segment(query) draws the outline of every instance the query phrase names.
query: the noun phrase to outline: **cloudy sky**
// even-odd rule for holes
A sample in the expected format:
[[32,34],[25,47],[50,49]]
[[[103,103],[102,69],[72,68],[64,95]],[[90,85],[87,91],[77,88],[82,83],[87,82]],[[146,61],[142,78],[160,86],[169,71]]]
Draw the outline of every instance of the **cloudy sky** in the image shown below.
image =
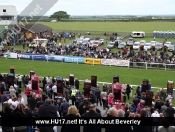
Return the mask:
[[[68,14],[73,15],[174,15],[175,13],[175,1],[173,0],[58,0],[58,2],[44,15],[50,15],[55,12],[58,11],[62,10],[67,12]],[[19,14],[34,0],[1,0],[1,5],[13,5],[17,7],[18,14]],[[48,0],[51,1],[53,0]]]

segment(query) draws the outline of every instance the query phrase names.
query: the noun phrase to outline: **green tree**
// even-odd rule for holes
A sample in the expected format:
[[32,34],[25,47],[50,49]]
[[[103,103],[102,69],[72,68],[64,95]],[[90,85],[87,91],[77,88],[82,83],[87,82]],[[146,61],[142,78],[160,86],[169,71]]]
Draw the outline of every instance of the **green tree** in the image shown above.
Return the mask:
[[69,19],[69,16],[71,16],[66,13],[68,12],[62,11],[59,11],[55,12],[52,16],[51,14],[50,18],[54,18],[58,20],[56,21],[60,21],[62,19]]

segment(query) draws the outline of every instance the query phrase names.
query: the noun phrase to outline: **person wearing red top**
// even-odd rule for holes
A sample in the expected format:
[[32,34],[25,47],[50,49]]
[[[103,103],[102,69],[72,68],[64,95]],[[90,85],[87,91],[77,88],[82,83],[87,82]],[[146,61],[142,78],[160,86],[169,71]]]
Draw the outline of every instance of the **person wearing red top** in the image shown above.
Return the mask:
[[111,92],[108,97],[108,108],[110,109],[113,105],[114,100],[114,96]]
[[123,49],[123,52],[126,53],[127,52],[126,45]]
[[26,88],[25,91],[26,96],[29,97],[31,90],[32,89]]

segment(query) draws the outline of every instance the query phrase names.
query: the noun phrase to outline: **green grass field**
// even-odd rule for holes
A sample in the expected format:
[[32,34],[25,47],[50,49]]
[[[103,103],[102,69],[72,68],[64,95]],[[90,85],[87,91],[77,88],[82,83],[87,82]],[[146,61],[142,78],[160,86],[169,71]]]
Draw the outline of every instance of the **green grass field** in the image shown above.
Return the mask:
[[[130,68],[122,67],[113,67],[97,65],[76,64],[70,63],[52,62],[40,61],[22,60],[12,59],[8,59],[0,58],[1,65],[0,66],[0,73],[9,73],[10,66],[14,66],[15,68],[15,73],[18,74],[25,75],[29,75],[30,71],[30,70],[34,70],[37,75],[41,77],[52,76],[57,77],[61,77],[66,78],[64,77],[69,77],[70,74],[74,74],[75,78],[77,78],[80,80],[90,79],[92,75],[96,75],[98,79],[98,82],[107,82],[112,83],[113,77],[115,75],[119,75],[120,79],[120,83],[125,83],[133,85],[138,85],[138,86],[143,82],[141,81],[145,78],[149,79],[152,86],[155,87],[166,87],[167,83],[168,80],[172,80],[175,81],[174,76],[175,72],[173,71],[168,71],[152,69],[145,70],[145,69]],[[80,89],[82,92],[83,86],[83,82],[80,82]],[[156,89],[155,88],[151,90],[155,93],[160,88]],[[133,87],[133,95],[135,92],[136,87]],[[99,83],[100,88],[102,88],[102,83]],[[127,102],[131,102],[132,98],[131,99]]]
[[142,82],[142,79],[146,78],[152,80],[150,81],[153,87],[166,87],[167,80],[171,80],[175,81],[174,76],[175,72],[173,71],[168,71],[152,69],[145,70],[145,69],[130,68],[122,67],[115,67],[96,65],[90,65],[80,64],[66,63],[56,62],[36,61],[21,60],[13,59],[7,59],[1,58],[0,61],[1,63],[0,68],[0,72],[3,73],[8,73],[9,71],[10,66],[14,66],[15,68],[15,72],[18,74],[29,74],[30,70],[35,70],[38,75],[43,77],[48,75],[57,77],[58,76],[62,77],[64,78],[69,76],[69,74],[73,74],[78,78],[81,80],[90,79],[91,75],[97,75],[98,77],[98,81],[103,82],[112,82],[112,77],[116,74],[120,76],[120,82],[122,83],[126,83],[138,85]]
[[175,23],[173,22],[59,22],[55,23],[47,22],[40,22],[40,23],[50,27],[54,30],[58,30],[59,31],[64,30],[73,31],[71,30],[84,31],[96,31],[121,32],[126,32],[139,31],[143,31],[147,33],[151,33],[154,31],[162,31],[175,30]]

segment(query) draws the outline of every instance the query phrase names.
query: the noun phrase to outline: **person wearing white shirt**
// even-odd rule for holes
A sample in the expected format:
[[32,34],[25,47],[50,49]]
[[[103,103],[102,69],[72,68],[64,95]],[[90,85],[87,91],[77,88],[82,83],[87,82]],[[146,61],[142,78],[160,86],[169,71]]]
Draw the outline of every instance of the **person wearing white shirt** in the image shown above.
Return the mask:
[[56,95],[57,97],[57,89],[56,82],[52,88],[54,95],[54,100]]
[[[153,123],[152,130],[153,132],[155,127],[156,128],[156,132],[158,132],[158,130],[159,118],[153,118]],[[155,110],[154,113],[152,113],[151,117],[160,117],[160,113],[159,115],[158,110]]]
[[12,100],[14,100],[14,96],[10,96],[12,97],[6,102],[13,105],[11,106],[14,106],[16,109],[17,106],[15,102]]
[[46,80],[47,83],[50,83],[51,81],[50,76],[48,76]]
[[19,74],[17,79],[19,88],[21,88],[21,86],[22,78]]

